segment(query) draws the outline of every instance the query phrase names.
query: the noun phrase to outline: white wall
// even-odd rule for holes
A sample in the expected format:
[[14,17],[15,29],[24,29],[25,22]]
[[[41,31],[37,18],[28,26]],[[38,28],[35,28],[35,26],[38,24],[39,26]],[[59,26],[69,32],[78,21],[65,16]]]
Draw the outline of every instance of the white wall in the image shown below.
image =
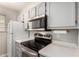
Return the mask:
[[4,32],[1,33],[0,31],[0,56],[1,56],[5,54],[6,54],[7,48],[6,41],[7,43],[6,37],[6,33]]
[[[8,24],[9,20],[17,20],[17,15],[19,14],[15,11],[0,6],[0,14],[5,15],[6,16],[6,24]],[[7,53],[7,39],[6,38],[7,36],[6,36],[6,32],[0,32],[0,56],[3,55]],[[7,26],[7,25],[6,25]]]
[[6,22],[8,23],[9,20],[17,20],[17,15],[19,14],[15,11],[11,10],[7,8],[1,7],[0,5],[0,14],[2,14],[6,16]]

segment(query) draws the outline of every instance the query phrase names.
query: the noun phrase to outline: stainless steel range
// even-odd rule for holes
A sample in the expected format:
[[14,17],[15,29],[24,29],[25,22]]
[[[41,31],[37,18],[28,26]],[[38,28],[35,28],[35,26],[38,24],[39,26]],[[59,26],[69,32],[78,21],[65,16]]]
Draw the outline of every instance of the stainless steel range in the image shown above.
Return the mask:
[[35,39],[33,40],[31,40],[24,42],[21,43],[22,56],[23,57],[39,57],[39,55],[38,51],[46,46],[52,42],[52,38],[51,34],[45,34],[39,33],[35,33],[34,35]]

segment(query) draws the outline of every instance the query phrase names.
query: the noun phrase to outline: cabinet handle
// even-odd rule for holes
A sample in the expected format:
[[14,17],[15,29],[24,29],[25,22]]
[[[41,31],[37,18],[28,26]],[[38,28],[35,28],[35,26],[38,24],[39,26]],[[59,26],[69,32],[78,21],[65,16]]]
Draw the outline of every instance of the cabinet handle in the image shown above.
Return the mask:
[[77,26],[78,22],[78,4],[79,3],[75,2],[75,23]]

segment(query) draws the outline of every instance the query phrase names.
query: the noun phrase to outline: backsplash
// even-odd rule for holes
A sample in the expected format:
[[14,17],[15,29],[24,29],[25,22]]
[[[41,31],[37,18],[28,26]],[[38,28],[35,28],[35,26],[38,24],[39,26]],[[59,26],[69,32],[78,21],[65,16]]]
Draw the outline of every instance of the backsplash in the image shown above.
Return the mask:
[[78,30],[71,30],[66,34],[54,34],[52,31],[53,40],[58,40],[68,42],[73,43],[77,43],[78,41]]
[[[47,33],[53,34],[52,35],[52,40],[57,40],[67,42],[73,43],[77,44],[78,42],[78,30],[71,30],[66,34],[56,34],[52,32],[54,31],[50,32]],[[45,32],[43,31],[30,31],[30,36],[29,37],[30,39],[34,39],[34,33],[39,32]]]

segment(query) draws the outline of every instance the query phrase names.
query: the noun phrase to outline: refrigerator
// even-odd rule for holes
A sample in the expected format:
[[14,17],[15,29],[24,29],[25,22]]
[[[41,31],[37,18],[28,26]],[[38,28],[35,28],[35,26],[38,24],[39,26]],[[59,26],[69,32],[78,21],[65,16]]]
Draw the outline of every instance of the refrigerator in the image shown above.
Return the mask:
[[15,40],[21,40],[26,39],[27,36],[24,28],[24,24],[22,22],[14,21],[11,20],[8,24],[7,33],[7,56],[10,57],[15,57]]

